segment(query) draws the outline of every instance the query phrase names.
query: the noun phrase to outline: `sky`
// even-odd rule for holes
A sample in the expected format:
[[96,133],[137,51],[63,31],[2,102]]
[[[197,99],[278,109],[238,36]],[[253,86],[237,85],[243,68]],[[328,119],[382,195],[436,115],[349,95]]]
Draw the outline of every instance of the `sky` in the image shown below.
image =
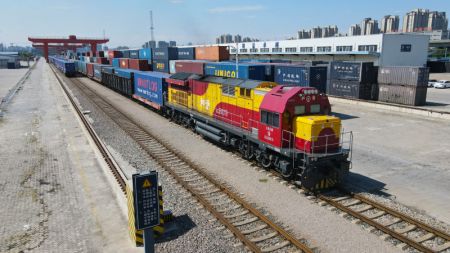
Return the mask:
[[347,33],[349,26],[356,23],[360,23],[363,18],[370,17],[379,20],[385,15],[399,15],[402,19],[405,13],[416,8],[425,8],[450,13],[450,0],[373,0],[369,1],[355,0],[338,1],[334,0],[188,0],[0,0],[0,42],[24,46],[29,45],[28,36],[66,36],[74,34],[80,37],[103,37],[104,32],[110,40],[107,46],[114,47],[124,45],[131,47],[139,47],[150,38],[150,19],[149,10],[153,11],[155,40],[174,40],[181,44],[191,43],[198,44],[214,42],[216,37],[223,33],[238,34],[262,40],[282,39],[296,36],[298,30],[318,26],[337,25],[340,33]]

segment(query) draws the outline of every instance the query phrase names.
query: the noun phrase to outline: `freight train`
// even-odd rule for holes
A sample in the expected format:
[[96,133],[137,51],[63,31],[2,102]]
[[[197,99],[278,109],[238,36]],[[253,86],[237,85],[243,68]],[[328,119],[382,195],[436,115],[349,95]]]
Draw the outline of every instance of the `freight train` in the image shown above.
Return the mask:
[[[291,180],[307,190],[316,191],[331,187],[338,183],[348,174],[351,163],[351,133],[343,133],[340,118],[330,115],[331,107],[326,95],[311,87],[283,86],[273,82],[201,75],[181,72],[171,75],[159,72],[141,71],[102,66],[101,78],[95,78],[95,74],[88,74],[88,63],[77,61],[71,62],[78,72],[134,100],[145,104],[166,117],[194,131],[202,136],[223,146],[234,149],[246,159],[255,160],[265,169],[274,169],[286,179]],[[50,62],[56,65],[65,60],[51,58]],[[57,67],[66,74],[67,69]]]

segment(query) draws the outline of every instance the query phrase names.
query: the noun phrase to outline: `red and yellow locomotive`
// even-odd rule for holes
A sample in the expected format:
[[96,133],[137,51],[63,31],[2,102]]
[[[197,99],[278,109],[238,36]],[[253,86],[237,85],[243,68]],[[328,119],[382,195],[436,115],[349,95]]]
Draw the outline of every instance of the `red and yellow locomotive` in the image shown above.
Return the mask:
[[222,144],[234,147],[247,159],[255,159],[266,169],[274,168],[285,178],[293,181],[310,190],[318,190],[330,187],[337,183],[348,173],[351,162],[351,133],[343,134],[341,130],[341,119],[330,115],[331,107],[326,95],[318,92],[316,88],[302,87],[280,86],[272,82],[236,79],[208,76],[203,77],[185,73],[177,73],[166,79],[168,86],[166,107],[168,115],[177,121],[187,126],[194,128],[197,133]]

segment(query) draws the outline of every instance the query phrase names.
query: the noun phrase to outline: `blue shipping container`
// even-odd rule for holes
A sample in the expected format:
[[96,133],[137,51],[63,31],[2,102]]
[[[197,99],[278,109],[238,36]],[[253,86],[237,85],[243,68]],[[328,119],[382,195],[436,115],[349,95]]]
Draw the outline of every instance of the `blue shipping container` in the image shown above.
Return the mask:
[[[164,106],[164,95],[167,91],[167,84],[164,79],[170,76],[169,74],[154,72],[135,72],[134,87],[135,95],[145,99],[159,106]],[[150,104],[155,107],[157,106]]]
[[121,77],[125,78],[130,79],[132,78],[134,73],[138,71],[135,70],[125,69],[120,68],[115,70],[115,75]]
[[275,69],[274,81],[279,84],[284,85],[296,86],[311,87],[316,87],[319,91],[324,92],[326,91],[327,75],[327,67],[304,66],[292,65],[276,65],[274,71]]
[[129,50],[129,54],[130,54],[129,58],[135,59],[139,59],[139,50]]
[[145,49],[140,49],[139,52],[139,59],[147,59],[151,60],[152,58],[152,52],[151,48],[143,48]]
[[119,58],[114,58],[112,61],[112,66],[115,67],[119,68],[120,66],[120,62]]
[[266,70],[265,66],[252,64],[240,63],[238,67],[239,72],[237,77],[236,74],[236,67],[235,63],[227,63],[229,62],[223,63],[218,62],[216,63],[209,63],[205,64],[205,75],[211,75],[224,77],[237,78],[245,79],[260,80],[265,80],[265,74]]
[[178,56],[178,48],[174,47],[168,47],[166,48],[157,48],[153,50],[153,59],[156,60],[177,60]]
[[96,79],[100,81],[101,81],[102,77],[102,75],[101,74],[104,68],[109,67],[109,65],[99,64],[93,64],[94,66],[93,65],[94,71],[94,79]]
[[106,67],[102,68],[102,71],[106,73],[113,74],[115,73],[115,68],[113,67]]
[[122,52],[122,58],[130,58],[130,51],[128,50],[124,50],[120,52]]
[[187,48],[178,48],[178,59],[181,60],[194,60],[195,58],[195,49],[194,47],[191,47]]
[[169,60],[153,60],[152,69],[154,71],[169,73]]

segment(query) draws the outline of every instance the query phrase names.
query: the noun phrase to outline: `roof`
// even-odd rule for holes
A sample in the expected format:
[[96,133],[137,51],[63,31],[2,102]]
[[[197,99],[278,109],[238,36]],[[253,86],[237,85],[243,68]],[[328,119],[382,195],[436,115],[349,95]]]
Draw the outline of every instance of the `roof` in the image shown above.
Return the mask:
[[297,94],[301,89],[305,88],[306,87],[292,86],[285,86],[279,85],[281,86],[277,86],[267,93],[264,97],[262,102],[260,106],[260,110],[261,109],[273,112],[282,113],[285,111],[285,108],[289,99]]
[[186,80],[191,79],[198,80],[202,78],[202,76],[196,74],[190,73],[181,72],[173,74],[168,78],[174,79],[181,80]]
[[143,71],[133,70],[134,73],[148,76],[160,78],[169,78],[170,76],[169,74],[161,72],[149,71]]

